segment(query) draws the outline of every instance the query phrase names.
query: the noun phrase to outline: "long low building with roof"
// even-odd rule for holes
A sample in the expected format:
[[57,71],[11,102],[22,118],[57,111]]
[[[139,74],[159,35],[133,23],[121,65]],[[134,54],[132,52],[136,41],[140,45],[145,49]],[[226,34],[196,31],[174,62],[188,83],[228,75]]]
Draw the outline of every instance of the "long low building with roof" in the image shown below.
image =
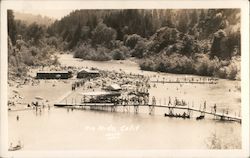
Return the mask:
[[41,71],[37,72],[36,78],[39,79],[68,79],[72,77],[72,72],[70,71]]
[[92,77],[96,77],[100,76],[100,74],[98,70],[86,69],[81,69],[77,74],[77,78],[85,78]]

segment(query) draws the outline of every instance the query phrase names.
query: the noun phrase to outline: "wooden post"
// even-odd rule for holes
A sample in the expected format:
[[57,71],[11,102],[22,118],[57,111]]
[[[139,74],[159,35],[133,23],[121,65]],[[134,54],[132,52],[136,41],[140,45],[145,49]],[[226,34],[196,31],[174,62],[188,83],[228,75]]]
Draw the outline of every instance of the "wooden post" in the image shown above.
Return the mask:
[[155,105],[149,105],[149,115],[155,114],[154,113],[155,109]]
[[173,107],[169,107],[169,115],[173,115],[174,114],[173,111],[174,113],[174,108]]
[[113,105],[111,105],[111,112],[116,112],[116,109],[117,105],[115,104]]
[[128,107],[127,103],[123,105],[123,112],[129,112],[129,105]]
[[191,112],[192,112],[189,108],[188,106],[187,112],[190,117],[191,117]]
[[138,105],[134,105],[134,113],[137,114],[138,114],[139,110],[139,106]]

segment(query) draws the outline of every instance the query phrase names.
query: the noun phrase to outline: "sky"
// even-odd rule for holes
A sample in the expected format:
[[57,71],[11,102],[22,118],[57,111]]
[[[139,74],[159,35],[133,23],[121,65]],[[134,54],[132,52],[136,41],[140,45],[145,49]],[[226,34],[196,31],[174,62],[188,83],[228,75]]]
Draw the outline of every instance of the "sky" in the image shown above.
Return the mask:
[[54,19],[58,19],[58,20],[67,15],[72,11],[74,10],[63,9],[65,10],[45,10],[47,9],[41,10],[29,10],[25,9],[27,10],[13,10],[21,13],[30,13],[36,15],[40,14],[40,15],[49,17]]

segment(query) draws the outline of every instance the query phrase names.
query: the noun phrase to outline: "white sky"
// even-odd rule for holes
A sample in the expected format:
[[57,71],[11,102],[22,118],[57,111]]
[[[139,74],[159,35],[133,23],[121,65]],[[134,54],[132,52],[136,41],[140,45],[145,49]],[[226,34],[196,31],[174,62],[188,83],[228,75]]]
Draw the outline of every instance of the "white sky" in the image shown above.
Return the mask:
[[13,11],[16,11],[22,13],[30,13],[36,15],[41,14],[39,15],[45,16],[56,19],[60,19],[65,16],[69,14],[69,13],[74,10],[70,9],[72,10],[68,9],[58,10],[45,10],[47,9],[41,10],[26,10],[28,9],[24,10],[18,10],[14,9]]

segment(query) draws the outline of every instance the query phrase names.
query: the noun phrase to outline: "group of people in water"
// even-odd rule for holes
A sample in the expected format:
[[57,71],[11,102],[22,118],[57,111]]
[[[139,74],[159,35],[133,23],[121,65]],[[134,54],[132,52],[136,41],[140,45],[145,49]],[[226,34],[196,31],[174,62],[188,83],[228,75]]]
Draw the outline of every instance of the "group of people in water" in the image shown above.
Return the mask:
[[[42,109],[45,109],[47,106],[47,108],[49,112],[51,107],[49,104],[45,105],[44,103],[39,104],[38,101],[34,101],[36,102],[31,102],[31,104],[27,104],[27,107],[35,109],[36,113],[40,112],[39,113],[41,114],[42,113]],[[20,117],[18,114],[16,117],[17,122],[18,120],[19,122]]]

